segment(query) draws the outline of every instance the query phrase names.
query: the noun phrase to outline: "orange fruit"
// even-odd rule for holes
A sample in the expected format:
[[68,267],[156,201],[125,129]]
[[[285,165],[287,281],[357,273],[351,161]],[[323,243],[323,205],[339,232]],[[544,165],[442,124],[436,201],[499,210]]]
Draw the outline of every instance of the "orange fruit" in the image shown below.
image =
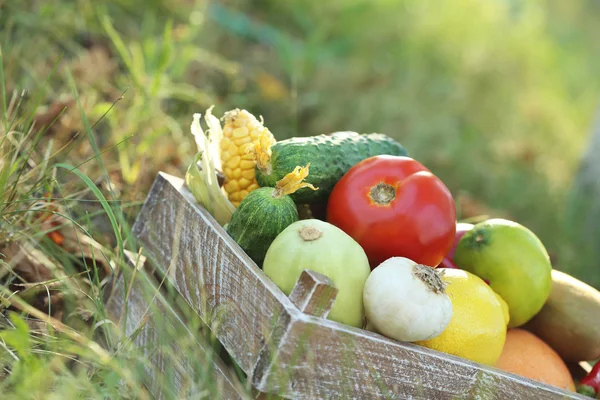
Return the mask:
[[575,385],[567,366],[560,356],[547,344],[535,335],[523,329],[517,328],[512,328],[507,331],[506,340],[500,357],[495,365],[498,369],[571,391],[575,391]]

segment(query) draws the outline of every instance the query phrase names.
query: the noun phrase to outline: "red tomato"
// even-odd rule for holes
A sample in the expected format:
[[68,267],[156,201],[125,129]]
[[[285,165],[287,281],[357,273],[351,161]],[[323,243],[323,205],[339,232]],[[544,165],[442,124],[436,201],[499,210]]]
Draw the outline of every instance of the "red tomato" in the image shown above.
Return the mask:
[[387,259],[396,256],[406,257],[418,263],[434,267],[438,266],[453,245],[456,228],[456,211],[453,198],[448,188],[422,164],[409,157],[385,155],[380,155],[365,159],[351,168],[334,187],[328,201],[326,220],[341,229],[355,239],[364,249],[370,262],[372,270]]

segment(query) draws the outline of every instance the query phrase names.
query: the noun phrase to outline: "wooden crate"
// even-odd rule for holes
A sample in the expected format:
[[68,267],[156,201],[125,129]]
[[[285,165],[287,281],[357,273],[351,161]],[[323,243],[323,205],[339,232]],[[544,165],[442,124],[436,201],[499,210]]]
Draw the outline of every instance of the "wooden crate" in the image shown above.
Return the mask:
[[[148,270],[144,274],[145,258],[128,253],[127,257],[130,265],[135,268],[133,274],[125,271],[114,280],[106,306],[107,314],[119,328],[117,334],[122,333],[140,350],[142,355],[147,361],[145,386],[156,399],[177,399],[185,392],[188,398],[198,398],[195,394],[203,389],[194,387],[195,382],[200,376],[213,382],[214,388],[224,399],[248,400],[254,396],[249,396],[249,389],[243,387],[238,378],[215,351],[205,336],[198,334],[205,326],[199,317],[194,318],[188,307],[169,298],[168,291],[164,289]],[[190,348],[196,349],[193,353],[185,352]],[[172,381],[171,385],[166,384],[168,380]],[[167,392],[168,387],[173,392]],[[182,305],[186,310],[182,312]]]
[[[409,343],[399,342],[365,330],[355,328],[325,319],[337,292],[327,277],[305,270],[289,298],[279,289],[227,234],[205,209],[199,206],[180,178],[159,172],[132,231],[143,248],[143,253],[157,270],[207,325],[250,380],[254,389],[266,393],[275,393],[290,399],[532,399],[585,399],[585,397],[466,360]],[[122,300],[109,300],[109,312],[117,322],[125,306],[134,317],[130,321],[133,328],[141,321],[147,306],[146,300],[135,291],[134,301],[124,305]],[[213,367],[224,388],[224,398],[244,398],[237,381],[217,357]],[[186,324],[173,313],[172,319],[181,324]],[[154,340],[147,335],[140,345]],[[199,345],[198,354],[206,350]]]

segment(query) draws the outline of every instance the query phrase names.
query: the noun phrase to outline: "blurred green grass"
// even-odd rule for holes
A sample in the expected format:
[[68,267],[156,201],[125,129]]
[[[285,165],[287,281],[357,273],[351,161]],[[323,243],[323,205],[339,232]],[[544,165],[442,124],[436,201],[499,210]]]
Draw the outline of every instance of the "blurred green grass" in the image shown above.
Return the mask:
[[[600,288],[600,270],[595,259],[600,242],[584,241],[569,213],[569,195],[598,103],[600,84],[595,75],[600,65],[600,4],[591,0],[564,2],[556,0],[377,1],[347,0],[289,2],[273,1],[116,0],[109,2],[74,0],[16,2],[0,0],[0,49],[2,56],[4,94],[0,110],[5,110],[13,93],[20,94],[24,119],[20,131],[32,131],[27,149],[37,163],[52,156],[52,163],[36,170],[48,189],[57,170],[48,166],[61,161],[77,167],[99,187],[117,216],[124,238],[158,170],[182,176],[196,149],[189,131],[192,112],[202,112],[213,103],[217,114],[238,106],[262,117],[277,139],[336,131],[383,132],[399,140],[413,156],[441,177],[456,197],[460,219],[482,215],[505,216],[526,225],[540,237],[552,255],[556,267]],[[81,200],[91,193],[83,181],[61,171],[60,192],[72,218],[109,249],[118,245],[114,227],[98,203]],[[38,239],[42,228],[29,225],[26,232],[0,212],[0,229]],[[2,137],[6,138],[12,124],[4,111]],[[23,199],[42,195],[14,186]],[[101,301],[96,296],[92,302],[101,314]]]

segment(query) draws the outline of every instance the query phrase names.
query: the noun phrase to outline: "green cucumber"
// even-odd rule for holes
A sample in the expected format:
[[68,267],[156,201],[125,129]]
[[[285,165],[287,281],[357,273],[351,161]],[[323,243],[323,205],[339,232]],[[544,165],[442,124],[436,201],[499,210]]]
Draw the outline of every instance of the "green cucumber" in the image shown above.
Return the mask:
[[270,160],[265,164],[257,163],[256,172],[256,179],[259,186],[264,187],[271,187],[293,168],[298,165],[305,165],[310,163],[310,176],[305,181],[320,189],[316,191],[308,189],[301,189],[290,195],[297,204],[306,204],[325,203],[335,185],[350,168],[359,162],[372,156],[385,154],[399,156],[408,156],[406,149],[398,142],[386,135],[377,133],[365,134],[344,131],[326,135],[320,135],[308,137],[296,137],[276,142],[271,148]]
[[297,167],[291,172],[271,187],[263,187],[253,190],[246,196],[235,210],[229,222],[226,227],[226,231],[229,235],[246,253],[261,269],[266,254],[269,247],[276,237],[286,228],[293,223],[299,220],[298,208],[290,195],[296,190],[312,186],[302,181],[308,174],[308,166],[303,168]]

